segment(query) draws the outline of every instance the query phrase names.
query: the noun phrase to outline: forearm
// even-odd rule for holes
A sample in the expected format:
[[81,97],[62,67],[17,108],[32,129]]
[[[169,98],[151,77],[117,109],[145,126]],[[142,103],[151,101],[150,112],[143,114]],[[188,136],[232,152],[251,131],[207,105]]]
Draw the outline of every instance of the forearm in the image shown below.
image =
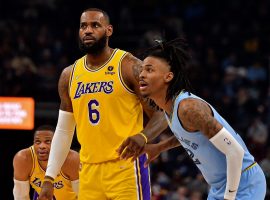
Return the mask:
[[155,111],[151,117],[147,124],[142,132],[144,133],[148,140],[148,142],[154,139],[162,133],[168,126],[168,125],[163,112],[161,111]]
[[14,200],[30,200],[29,194],[30,190],[30,186],[29,181],[21,181],[14,179],[14,185],[13,192]]
[[244,150],[242,147],[230,133],[224,128],[222,128],[215,136],[210,139],[210,140],[215,146],[218,149],[223,153],[224,153],[226,157],[227,169],[227,182],[224,197],[224,199],[233,200],[234,200],[237,192],[241,176],[242,169],[242,165],[244,154]]
[[46,173],[45,175],[50,177],[54,179],[60,171],[61,168],[67,156],[70,149],[75,127],[75,121],[72,113],[59,110],[59,116],[57,125],[55,133],[52,141],[50,153]]
[[159,151],[162,152],[166,151],[173,148],[177,147],[181,145],[175,136],[172,136],[167,139],[162,141],[161,141],[158,143],[159,147]]

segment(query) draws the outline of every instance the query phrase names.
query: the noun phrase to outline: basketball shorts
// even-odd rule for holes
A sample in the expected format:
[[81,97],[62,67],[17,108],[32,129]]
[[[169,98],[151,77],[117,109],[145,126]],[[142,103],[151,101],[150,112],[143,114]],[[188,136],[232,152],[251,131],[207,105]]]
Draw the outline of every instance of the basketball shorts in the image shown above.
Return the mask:
[[79,176],[80,182],[78,199],[81,200],[142,200],[150,200],[150,184],[149,169],[142,167],[146,159],[146,155],[142,155],[142,156],[132,163],[130,160],[116,160],[95,164],[82,163],[82,164]]
[[[266,181],[265,176],[262,170],[258,164],[257,164],[242,173],[237,193],[235,200],[263,200],[265,199],[266,191]],[[223,200],[224,198],[224,193],[226,185],[226,182],[221,188],[217,189],[218,188],[213,188],[211,187],[207,200]]]

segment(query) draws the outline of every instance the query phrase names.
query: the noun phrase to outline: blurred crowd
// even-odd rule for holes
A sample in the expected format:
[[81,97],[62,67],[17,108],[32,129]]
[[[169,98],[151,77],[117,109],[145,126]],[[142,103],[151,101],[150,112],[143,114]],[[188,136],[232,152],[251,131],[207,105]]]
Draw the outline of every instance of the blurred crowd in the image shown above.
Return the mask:
[[[0,6],[0,96],[33,96],[37,102],[58,102],[57,85],[59,75],[63,68],[73,63],[75,59],[81,56],[77,43],[80,12],[89,7],[98,7],[108,11],[115,31],[110,43],[112,47],[125,49],[139,56],[143,49],[152,46],[154,39],[166,38],[170,39],[184,34],[190,44],[190,52],[193,58],[188,70],[195,93],[210,102],[243,138],[251,152],[261,165],[270,185],[270,149],[269,144],[270,112],[269,108],[270,100],[270,29],[269,25],[270,15],[270,2],[265,0],[257,1],[248,0],[222,1],[201,1],[197,0],[185,1],[170,0],[164,1],[151,0],[147,1],[101,0],[88,3],[84,1],[43,0],[17,0],[15,4],[13,1],[7,1]],[[153,200],[198,200],[205,199],[208,190],[208,186],[192,161],[180,147],[164,153],[151,165]],[[158,139],[165,139],[168,135],[163,135]]]

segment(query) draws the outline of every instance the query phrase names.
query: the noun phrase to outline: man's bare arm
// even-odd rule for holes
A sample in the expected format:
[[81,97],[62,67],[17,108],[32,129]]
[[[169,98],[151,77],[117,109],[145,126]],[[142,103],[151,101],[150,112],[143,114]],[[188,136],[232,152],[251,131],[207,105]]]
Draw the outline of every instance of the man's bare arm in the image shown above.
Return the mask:
[[184,128],[188,131],[192,132],[196,131],[200,131],[206,135],[209,138],[213,137],[216,133],[222,129],[222,125],[214,118],[211,110],[208,104],[200,100],[192,98],[188,98],[181,101],[178,110],[178,115]]
[[71,100],[69,94],[69,82],[72,69],[72,66],[68,66],[70,67],[65,68],[62,73],[59,80],[58,86],[58,90],[61,101],[60,108],[61,110],[69,112],[73,112]]
[[62,171],[71,181],[79,179],[79,166],[80,164],[79,153],[71,149],[62,167]]
[[13,194],[14,200],[28,200],[30,199],[29,195],[30,189],[29,177],[32,169],[32,163],[33,163],[31,154],[29,149],[24,149],[20,151],[14,156],[13,162],[14,174],[14,181]]
[[14,156],[13,162],[14,174],[14,179],[21,181],[25,181],[30,179],[29,178],[32,168],[32,166],[33,160],[32,162],[31,152],[28,150],[30,149],[24,149],[20,151]]
[[50,154],[49,157],[48,164],[43,185],[38,199],[43,200],[52,199],[53,195],[53,181],[59,172],[62,166],[65,161],[69,151],[74,133],[75,127],[75,120],[73,114],[72,104],[69,95],[69,81],[72,68],[70,65],[69,67],[65,68],[62,73],[59,80],[58,89],[61,102],[59,113],[58,120],[54,136],[52,141]]
[[[131,157],[134,159],[138,156],[143,149],[143,147],[147,141],[150,141],[162,133],[162,131],[166,129],[168,125],[167,124],[165,117],[162,111],[156,109],[152,106],[150,106],[149,101],[143,98],[140,93],[139,86],[139,76],[140,70],[142,63],[142,61],[128,53],[122,62],[122,74],[124,81],[130,89],[131,89],[135,92],[141,103],[145,112],[149,118],[148,122],[141,134],[139,134],[135,135],[126,139],[122,144],[117,151],[121,156],[121,158],[127,159]],[[147,140],[142,136],[143,133],[146,136]]]
[[189,131],[194,131],[198,130],[207,136],[212,144],[221,152],[226,156],[227,172],[227,179],[225,191],[224,195],[224,199],[234,199],[236,195],[238,188],[242,171],[242,166],[244,154],[244,150],[243,148],[234,137],[234,133],[231,133],[216,120],[212,114],[210,107],[206,103],[202,101],[197,99],[193,99],[189,98],[182,101],[178,109],[178,115],[185,129]]

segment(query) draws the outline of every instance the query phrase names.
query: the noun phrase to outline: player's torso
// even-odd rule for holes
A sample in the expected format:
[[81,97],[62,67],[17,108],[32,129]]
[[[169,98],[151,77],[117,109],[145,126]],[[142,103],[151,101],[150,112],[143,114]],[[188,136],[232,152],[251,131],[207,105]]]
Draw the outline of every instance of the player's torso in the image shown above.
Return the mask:
[[121,61],[127,53],[116,48],[107,62],[96,70],[89,69],[86,63],[86,56],[76,61],[73,67],[73,70],[70,81],[70,96],[72,103],[74,116],[77,124],[76,128],[78,139],[81,145],[80,157],[82,162],[96,163],[114,159],[118,157],[115,151],[125,138],[142,130],[142,109],[138,97],[124,83],[121,73]]
[[[192,94],[189,95],[187,92],[184,92],[178,96],[175,101],[173,112],[171,119],[166,116],[169,122],[170,127],[175,135],[187,152],[191,158],[200,170],[209,184],[223,184],[224,181],[226,181],[226,159],[225,155],[218,150],[209,140],[203,133],[199,131],[195,132],[189,132],[184,129],[181,124],[177,115],[178,108],[181,101],[186,98],[196,98],[200,100],[205,101],[204,100]],[[248,166],[254,162],[254,158],[248,151],[244,143],[241,138],[221,116],[217,112],[210,104],[208,104],[211,108],[215,118],[220,124],[226,128],[245,150],[242,169],[244,169]]]
[[[70,180],[61,172],[60,173],[55,179],[54,184],[54,198],[57,200],[64,200],[62,199],[69,200],[75,200],[77,195],[73,192]],[[45,174],[45,172],[39,164],[37,157],[34,150],[33,145],[30,149],[33,161],[33,166],[30,178],[30,183],[33,189],[39,194],[41,190],[41,188]]]

